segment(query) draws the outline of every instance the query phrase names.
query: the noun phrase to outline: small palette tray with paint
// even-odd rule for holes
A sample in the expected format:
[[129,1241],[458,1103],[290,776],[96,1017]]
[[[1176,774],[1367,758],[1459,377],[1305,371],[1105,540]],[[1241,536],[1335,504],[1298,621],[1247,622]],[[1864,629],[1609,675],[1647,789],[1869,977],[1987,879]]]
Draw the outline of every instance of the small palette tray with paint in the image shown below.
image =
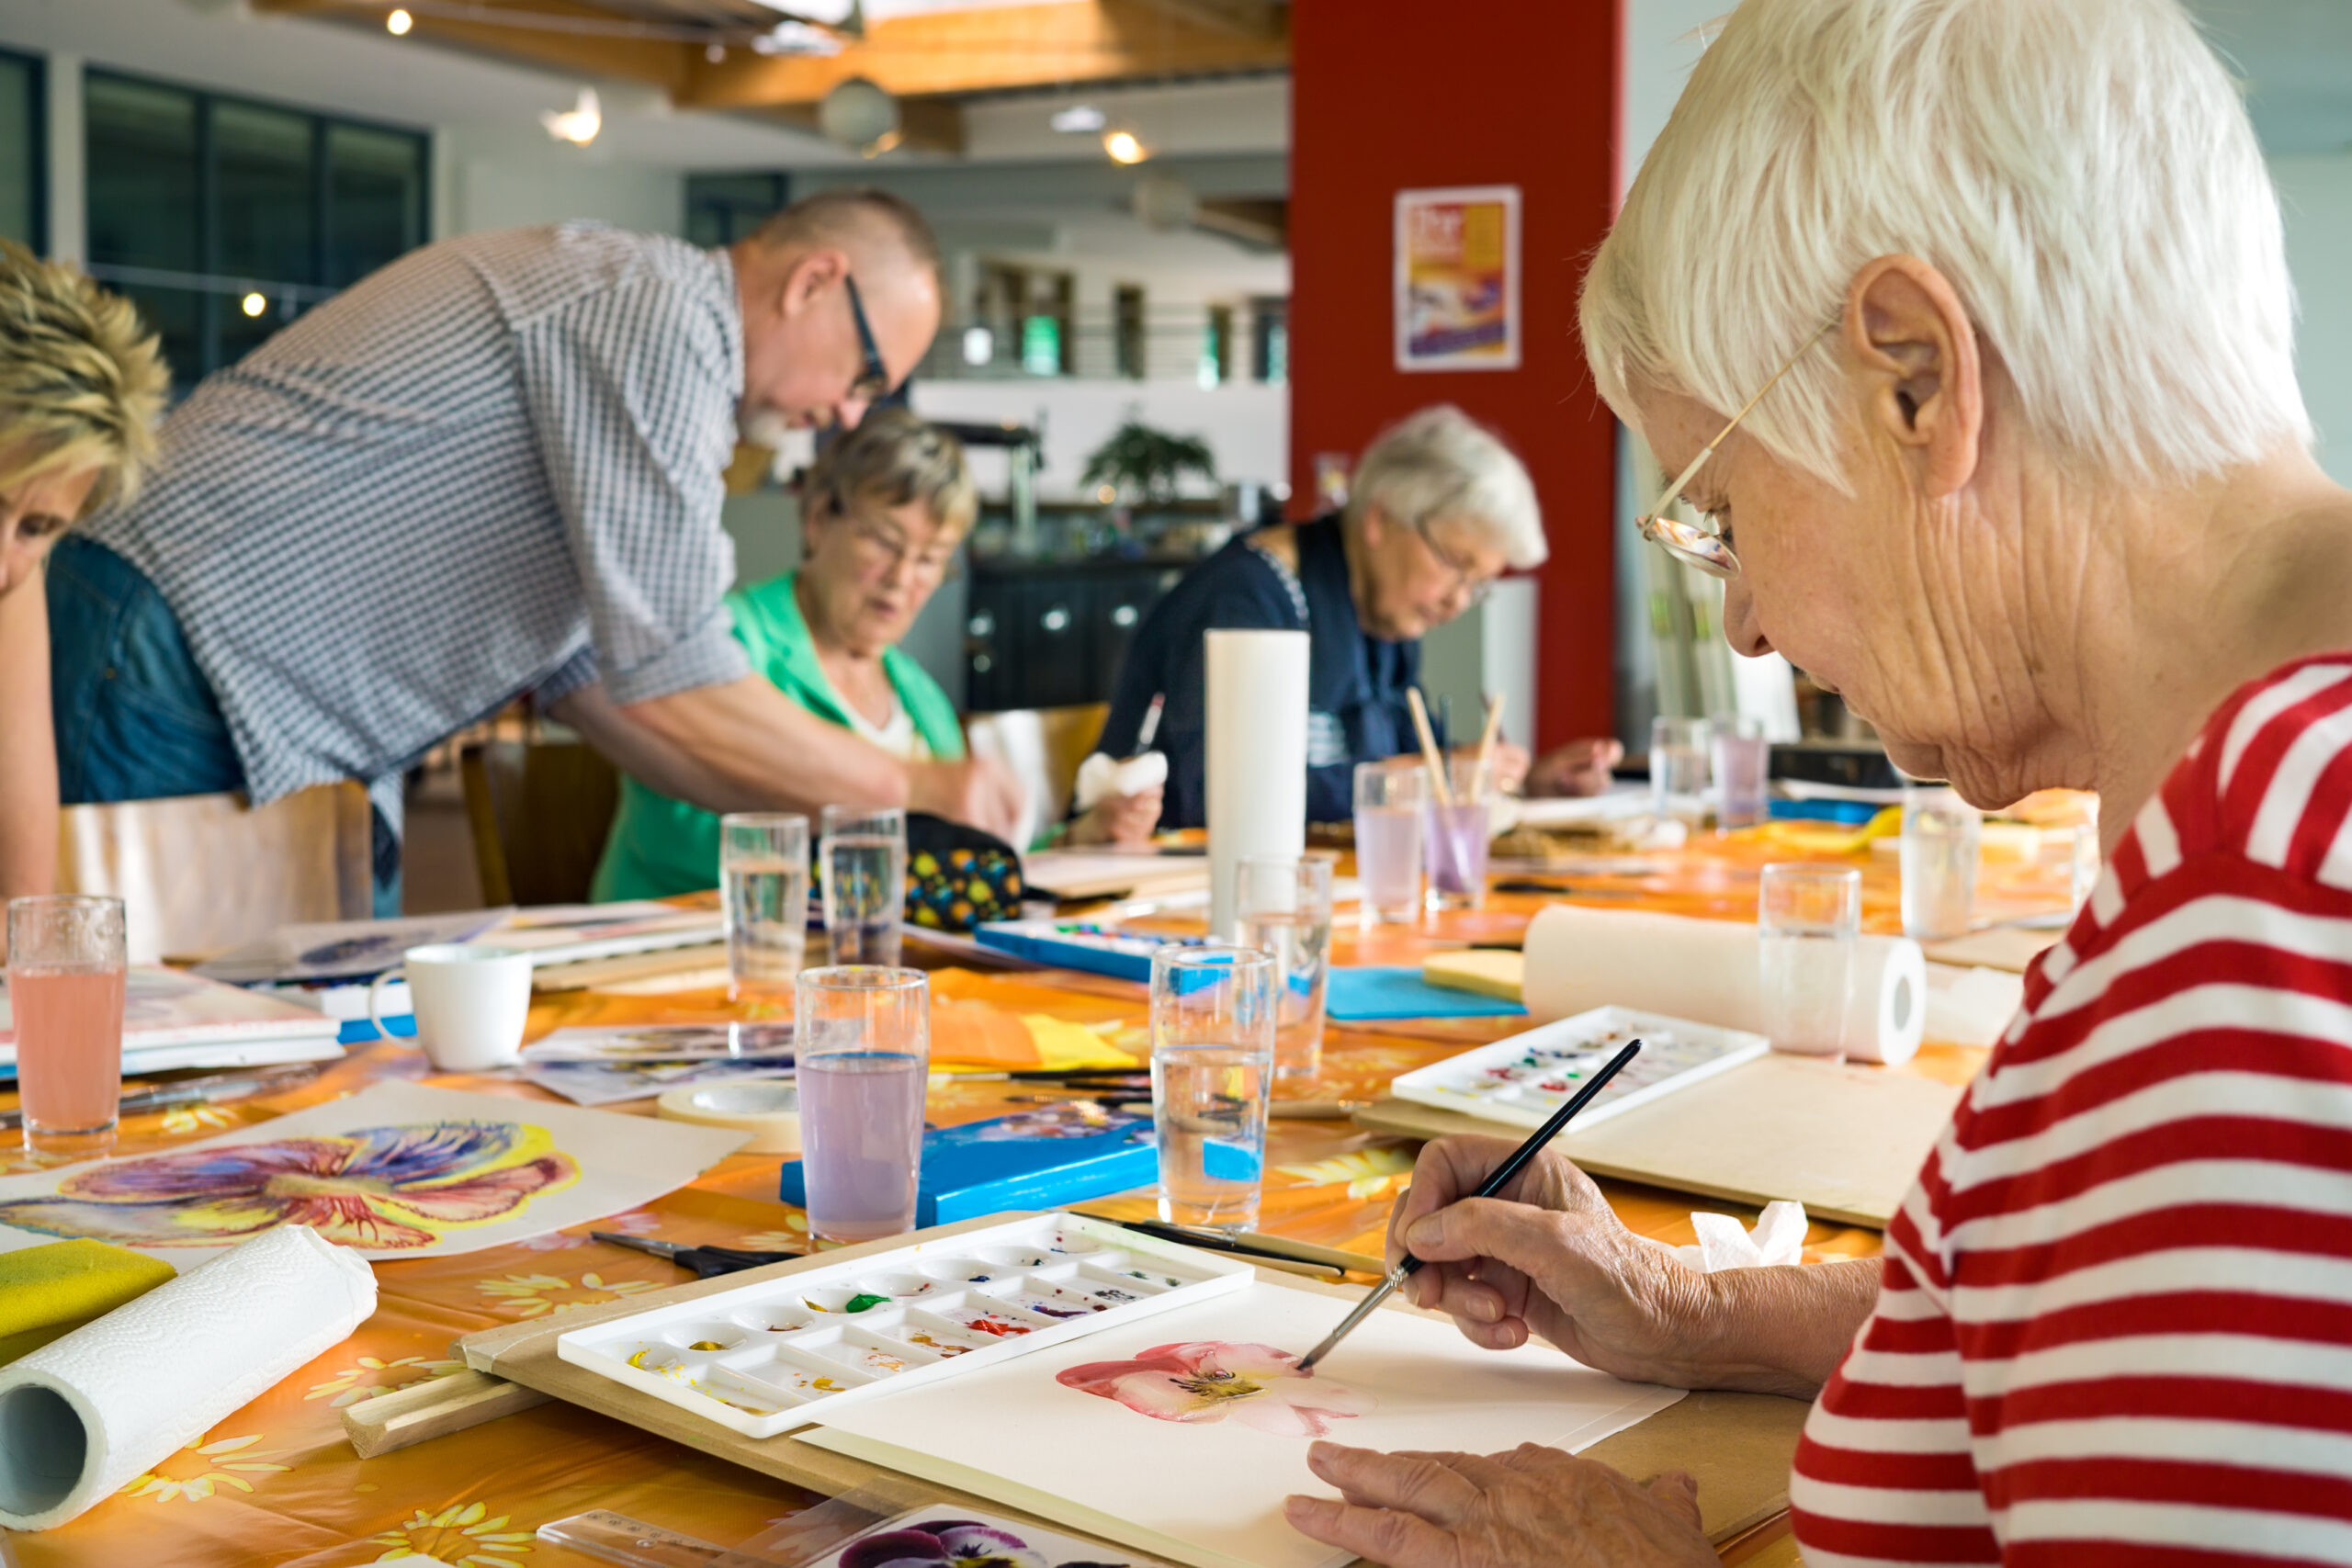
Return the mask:
[[1062,1212],[1030,1217],[707,1295],[566,1333],[556,1340],[560,1359],[642,1391],[756,1438],[808,1425],[819,1402],[862,1399],[946,1376],[1242,1288],[1255,1276],[1250,1264],[1144,1236],[1113,1224]]
[[1390,1087],[1396,1098],[1518,1126],[1537,1128],[1631,1039],[1640,1038],[1645,1047],[1576,1119],[1569,1134],[1768,1053],[1770,1044],[1765,1036],[1613,1007],[1603,1007],[1544,1025],[1401,1076]]

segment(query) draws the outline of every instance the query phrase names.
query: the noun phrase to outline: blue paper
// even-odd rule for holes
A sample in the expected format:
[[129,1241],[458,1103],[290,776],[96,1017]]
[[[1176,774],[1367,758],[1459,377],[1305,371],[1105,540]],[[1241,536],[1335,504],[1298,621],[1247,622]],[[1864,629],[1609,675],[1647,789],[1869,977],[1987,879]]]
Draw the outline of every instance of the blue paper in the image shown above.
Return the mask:
[[1442,1018],[1522,1017],[1527,1010],[1520,1003],[1466,991],[1431,986],[1423,979],[1419,969],[1404,966],[1332,967],[1326,1000],[1329,1018],[1340,1021]]
[[[922,1227],[1019,1209],[1048,1209],[1152,1184],[1158,1179],[1157,1156],[1149,1117],[1080,1107],[1071,1102],[929,1132],[923,1135],[915,1224]],[[782,1166],[779,1194],[784,1201],[806,1207],[806,1190],[802,1161]]]

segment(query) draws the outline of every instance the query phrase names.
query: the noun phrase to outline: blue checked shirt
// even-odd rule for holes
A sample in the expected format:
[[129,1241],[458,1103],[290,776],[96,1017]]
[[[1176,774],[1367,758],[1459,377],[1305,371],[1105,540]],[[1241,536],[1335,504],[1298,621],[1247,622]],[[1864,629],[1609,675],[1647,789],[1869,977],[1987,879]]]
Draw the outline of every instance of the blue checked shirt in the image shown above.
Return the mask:
[[462,237],[413,253],[296,321],[236,365],[209,378],[166,421],[157,474],[134,502],[94,519],[87,532],[147,574],[174,612],[220,705],[255,802],[346,776],[365,780],[389,823],[399,824],[401,773],[431,746],[526,691],[550,700],[599,678],[624,705],[741,677],[749,671],[720,602],[733,577],[733,550],[719,514],[745,372],[739,301],[727,253],[586,223]]

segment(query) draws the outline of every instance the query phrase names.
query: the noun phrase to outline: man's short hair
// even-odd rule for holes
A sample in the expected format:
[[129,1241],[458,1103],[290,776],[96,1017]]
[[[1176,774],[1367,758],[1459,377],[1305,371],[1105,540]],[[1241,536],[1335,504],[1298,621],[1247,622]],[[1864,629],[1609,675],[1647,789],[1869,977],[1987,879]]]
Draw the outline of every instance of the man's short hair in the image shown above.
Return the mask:
[[944,263],[935,233],[920,209],[900,196],[872,186],[848,186],[815,192],[770,216],[754,233],[754,240],[766,246],[854,246],[881,236],[901,247],[910,258],[944,284]]

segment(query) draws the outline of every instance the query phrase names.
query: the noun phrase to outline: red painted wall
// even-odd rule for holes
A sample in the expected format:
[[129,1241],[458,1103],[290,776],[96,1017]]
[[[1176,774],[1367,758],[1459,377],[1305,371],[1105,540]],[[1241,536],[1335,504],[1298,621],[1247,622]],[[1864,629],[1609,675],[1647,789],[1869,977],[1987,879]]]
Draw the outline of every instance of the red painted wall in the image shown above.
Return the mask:
[[[1291,440],[1295,511],[1311,508],[1317,452],[1359,453],[1385,424],[1429,402],[1451,401],[1503,433],[1532,471],[1552,546],[1541,579],[1537,744],[1612,732],[1614,422],[1594,391],[1575,336],[1575,299],[1587,258],[1602,236],[1615,204],[1623,0],[1295,0],[1292,173]],[[1517,371],[1403,373],[1395,368],[1392,306],[1394,197],[1398,188],[1515,184],[1522,189],[1522,365]]]

